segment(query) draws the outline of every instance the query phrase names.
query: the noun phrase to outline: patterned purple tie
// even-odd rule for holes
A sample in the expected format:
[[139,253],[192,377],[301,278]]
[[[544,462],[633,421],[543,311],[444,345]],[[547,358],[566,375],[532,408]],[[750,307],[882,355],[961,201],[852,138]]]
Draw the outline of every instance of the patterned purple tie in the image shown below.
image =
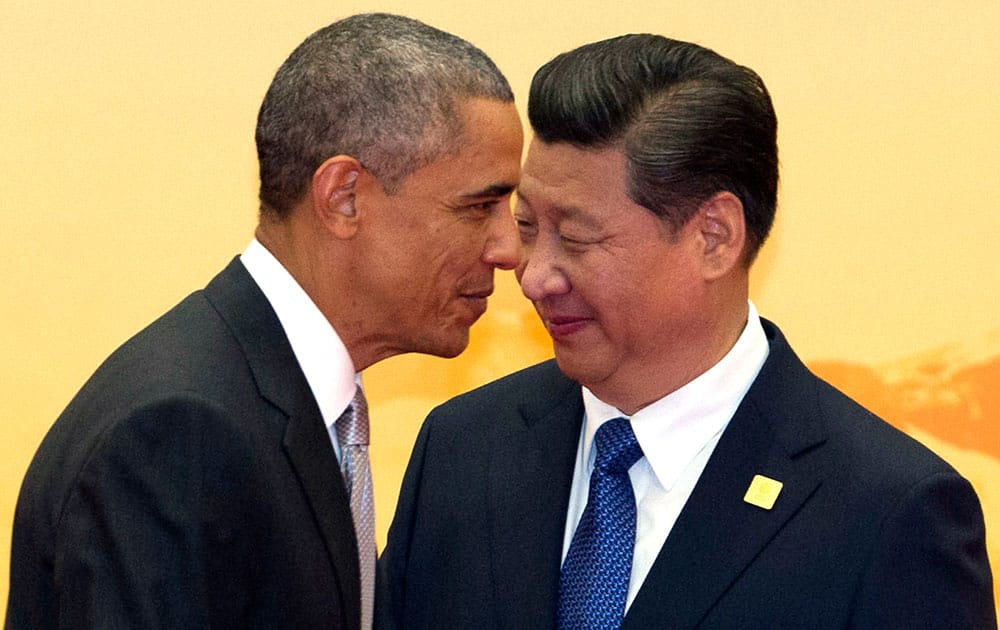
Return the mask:
[[338,441],[341,447],[341,467],[350,499],[350,505],[358,543],[361,584],[361,629],[366,630],[372,628],[376,553],[373,490],[368,454],[369,434],[368,406],[363,392],[359,385],[351,405],[335,423]]
[[644,455],[626,418],[615,418],[604,423],[595,433],[596,462],[591,478],[588,501],[573,538],[561,571],[558,613],[559,630],[614,630],[620,627],[624,614],[631,572],[636,522],[636,502],[628,471]]

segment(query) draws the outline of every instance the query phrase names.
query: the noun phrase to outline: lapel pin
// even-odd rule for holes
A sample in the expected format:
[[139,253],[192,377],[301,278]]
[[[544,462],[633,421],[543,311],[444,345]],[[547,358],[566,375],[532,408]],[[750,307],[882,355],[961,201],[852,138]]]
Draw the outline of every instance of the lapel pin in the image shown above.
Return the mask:
[[744,497],[745,502],[763,509],[768,510],[772,509],[783,487],[783,483],[765,476],[759,474],[754,476]]

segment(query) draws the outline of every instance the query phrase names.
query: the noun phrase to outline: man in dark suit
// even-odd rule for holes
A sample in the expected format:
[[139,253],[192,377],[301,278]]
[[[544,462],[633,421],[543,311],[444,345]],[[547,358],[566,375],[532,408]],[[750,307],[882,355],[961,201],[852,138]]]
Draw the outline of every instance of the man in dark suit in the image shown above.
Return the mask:
[[767,90],[757,74],[697,45],[635,34],[592,44],[556,57],[534,76],[527,110],[535,134],[522,173],[515,215],[523,247],[516,275],[554,342],[555,361],[544,362],[459,397],[432,411],[417,440],[380,566],[377,626],[419,629],[749,628],[992,628],[995,618],[982,512],[974,491],[950,466],[807,371],[776,326],[759,317],[748,296],[748,271],[773,222],[778,178],[775,115]]
[[463,40],[408,18],[375,13],[347,18],[310,35],[280,67],[261,106],[256,133],[261,173],[260,222],[249,248],[208,284],[123,345],[97,370],[48,433],[26,475],[15,517],[7,628],[370,628],[376,553],[363,437],[337,435],[342,424],[367,415],[360,393],[360,372],[381,359],[407,351],[454,357],[467,346],[469,326],[485,311],[495,268],[514,269],[518,240],[508,200],[518,181],[523,133],[508,83],[484,53]]

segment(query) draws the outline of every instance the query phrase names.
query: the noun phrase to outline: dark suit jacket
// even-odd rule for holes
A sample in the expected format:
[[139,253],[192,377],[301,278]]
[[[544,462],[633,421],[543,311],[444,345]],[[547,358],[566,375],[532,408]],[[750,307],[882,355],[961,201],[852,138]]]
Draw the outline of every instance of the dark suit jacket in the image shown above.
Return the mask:
[[[769,357],[724,434],[624,620],[622,629],[705,628],[993,628],[995,619],[981,508],[970,484],[930,451],[857,405],[804,368],[773,323],[764,322],[771,349]],[[583,413],[581,390],[550,361],[514,374],[448,402],[432,412],[421,431],[404,481],[387,548],[380,562],[379,622],[382,627],[522,630],[554,628],[566,512]],[[785,483],[772,510],[752,506],[742,499],[756,473]]]
[[195,293],[114,352],[80,391],[46,436],[26,475],[15,515],[7,629],[77,628],[359,628],[360,602],[356,542],[346,493],[325,424],[276,315],[241,263],[236,259],[203,290]]

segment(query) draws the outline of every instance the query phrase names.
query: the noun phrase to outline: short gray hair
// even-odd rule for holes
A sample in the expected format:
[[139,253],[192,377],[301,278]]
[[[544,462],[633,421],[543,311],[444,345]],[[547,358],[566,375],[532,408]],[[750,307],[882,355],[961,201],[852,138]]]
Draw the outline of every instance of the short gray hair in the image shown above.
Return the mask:
[[256,131],[261,184],[260,193],[261,210],[284,215],[305,195],[314,172],[328,158],[342,153],[354,157],[376,176],[390,195],[404,178],[419,168],[456,149],[463,132],[456,105],[465,98],[485,98],[511,103],[514,97],[506,78],[481,50],[460,38],[407,17],[380,13],[351,16],[317,31],[296,48],[276,73],[260,108]]

